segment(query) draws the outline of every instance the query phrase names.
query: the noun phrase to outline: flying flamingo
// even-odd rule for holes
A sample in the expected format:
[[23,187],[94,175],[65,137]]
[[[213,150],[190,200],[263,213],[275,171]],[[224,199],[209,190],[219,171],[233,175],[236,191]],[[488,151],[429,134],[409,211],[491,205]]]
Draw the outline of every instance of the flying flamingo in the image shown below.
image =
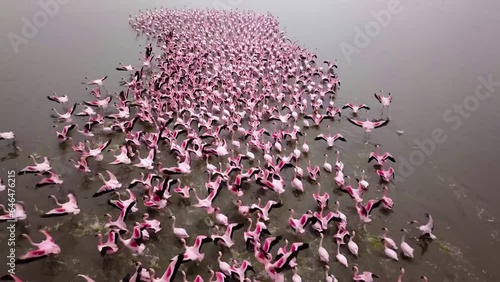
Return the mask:
[[[421,236],[427,236],[431,239],[434,240],[438,238],[432,233],[434,228],[434,224],[432,216],[428,213],[425,214],[425,215],[428,219],[428,220],[427,224],[419,226],[418,229],[420,230],[421,234]],[[419,223],[415,220],[414,220],[410,222],[410,224],[417,223],[417,224]]]
[[48,256],[52,254],[60,254],[61,250],[59,246],[55,242],[51,235],[44,229],[40,229],[39,232],[45,236],[45,240],[39,243],[34,243],[28,234],[23,234],[21,235],[29,241],[29,243],[37,248],[36,250],[32,250],[21,256],[15,261],[18,263],[25,263],[36,260],[41,259]]
[[33,160],[35,164],[34,166],[27,166],[18,172],[18,175],[20,175],[28,173],[44,173],[50,171],[52,168],[50,163],[47,157],[44,157],[44,162],[40,163],[37,163],[35,157],[32,155],[28,156],[31,157]]
[[358,111],[361,109],[371,110],[369,109],[371,108],[364,104],[356,105],[349,103],[342,107],[342,109],[345,109],[350,108],[353,112],[353,114],[357,115]]
[[383,105],[382,112],[384,108],[386,108],[388,113],[389,106],[391,104],[392,100],[392,98],[391,93],[388,93],[388,96],[382,96],[382,91],[380,91],[379,94],[375,93],[374,94],[375,98]]
[[51,96],[47,96],[47,98],[48,100],[62,104],[67,104],[69,100],[67,95],[59,96],[55,95],[57,94],[55,93]]
[[51,175],[49,177],[45,177],[34,186],[39,187],[50,185],[59,185],[63,184],[63,180],[60,177],[60,176],[55,173],[51,171],[50,171],[43,173]]
[[95,235],[98,239],[98,243],[97,247],[99,252],[101,256],[110,255],[116,253],[119,249],[117,245],[118,238],[116,233],[113,229],[108,232],[107,242],[103,244],[102,238],[102,234],[99,233]]
[[58,202],[57,198],[53,195],[49,195],[49,198],[53,198],[55,202],[59,207],[51,210],[45,213],[42,217],[51,217],[58,216],[67,215],[71,214],[76,215],[80,213],[80,210],[78,206],[78,202],[74,194],[72,193],[68,193],[67,196],[69,200],[68,202],[62,204]]

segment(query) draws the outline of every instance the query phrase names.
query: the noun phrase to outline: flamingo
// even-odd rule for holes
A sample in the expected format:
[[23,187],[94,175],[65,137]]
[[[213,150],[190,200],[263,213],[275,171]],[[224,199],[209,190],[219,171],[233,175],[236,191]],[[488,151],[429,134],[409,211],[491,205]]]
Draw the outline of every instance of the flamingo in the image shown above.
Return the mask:
[[[428,220],[427,224],[419,226],[418,229],[420,230],[421,234],[421,236],[428,236],[429,238],[433,240],[437,239],[437,238],[432,232],[434,228],[434,224],[432,216],[428,213],[425,214],[425,215],[428,219]],[[419,223],[415,220],[414,220],[410,222],[410,224],[417,223],[417,224]]]
[[325,267],[325,281],[328,282],[338,282],[338,281],[334,275],[329,273],[330,269],[330,268],[327,264]]
[[292,277],[292,282],[302,282],[302,279],[298,273],[298,271],[297,267],[294,267],[293,270],[294,273]]
[[2,215],[0,215],[0,222],[8,221],[13,220],[17,220],[21,221],[22,220],[26,220],[27,216],[25,211],[23,202],[19,201],[14,204],[15,208],[13,213],[12,208],[9,204],[9,210],[7,210],[3,204],[0,204],[0,209],[5,213]]
[[382,228],[382,232],[383,230],[384,232],[382,236],[382,239],[386,242],[389,247],[395,250],[399,249],[398,248],[396,244],[393,239],[389,238],[387,235],[389,231],[386,227]]
[[405,229],[401,229],[401,232],[403,232],[403,235],[402,235],[400,247],[404,256],[410,258],[414,258],[414,253],[413,255],[414,250],[409,244],[405,242],[405,237],[407,230]]
[[365,180],[365,170],[361,170],[362,176],[361,175],[361,180],[358,180],[358,187],[359,187],[365,190],[368,190],[369,183]]
[[211,237],[214,243],[217,244],[220,242],[222,242],[220,243],[228,248],[231,248],[234,244],[234,242],[232,238],[234,234],[234,231],[243,228],[244,225],[241,223],[232,223],[227,226],[224,235],[221,236],[217,235],[211,235]]
[[353,255],[357,257],[358,255],[359,248],[357,244],[353,241],[353,237],[354,238],[356,234],[355,231],[352,231],[352,236],[349,236],[348,248],[349,250]]
[[389,123],[389,119],[385,120],[377,121],[369,121],[367,118],[366,121],[356,120],[349,118],[347,118],[348,120],[349,121],[355,125],[361,127],[365,130],[365,134],[368,133],[372,132],[375,128],[378,128],[386,125]]
[[382,96],[382,91],[380,91],[380,94],[374,93],[375,98],[383,105],[383,108],[387,108],[387,112],[390,104],[391,104],[392,100],[392,98],[391,93],[388,93],[388,96]]
[[129,64],[130,65],[123,65],[120,63],[119,65],[121,66],[117,67],[116,66],[116,70],[121,71],[133,71],[135,70],[133,66]]
[[296,173],[299,178],[303,178],[303,169],[301,167],[300,168],[296,162],[294,169],[295,174]]
[[139,154],[138,156],[139,160],[139,163],[133,165],[133,166],[150,170],[153,169],[153,165],[156,157],[156,151],[154,148],[150,150],[147,157],[145,158],[141,158]]
[[109,204],[118,208],[121,210],[125,208],[131,204],[134,203],[134,204],[131,210],[134,213],[138,211],[138,209],[136,206],[137,202],[136,197],[130,189],[126,189],[129,195],[129,197],[126,201],[121,199],[121,195],[119,192],[115,192],[115,193],[118,197],[117,201],[112,199],[108,200],[108,204]]
[[106,169],[107,174],[108,172],[109,180],[106,180],[104,176],[100,173],[97,174],[100,179],[105,183],[101,186],[96,193],[94,193],[93,197],[97,197],[109,192],[114,191],[122,187],[122,185],[118,180],[114,174],[107,170]]
[[144,213],[142,217],[143,221],[143,223],[139,226],[142,228],[144,228],[149,230],[153,230],[154,233],[158,233],[161,229],[161,223],[159,220],[155,219],[150,219],[149,220],[150,216],[148,213]]
[[[315,138],[315,140],[323,140],[327,142],[328,147],[333,147],[335,141],[340,140],[346,142],[346,140],[342,135],[338,133],[332,136],[331,133],[329,135],[321,134],[317,135]],[[329,131],[331,131],[330,128],[330,126],[328,126]]]
[[42,217],[49,217],[66,215],[71,214],[76,215],[80,213],[80,210],[78,206],[78,202],[74,194],[72,193],[68,193],[67,196],[69,200],[68,202],[62,204],[58,202],[57,198],[53,195],[49,195],[49,198],[53,198],[55,202],[59,207],[51,210],[45,213]]
[[336,155],[336,160],[335,167],[337,171],[343,171],[344,167],[344,165],[339,159],[340,155],[339,151],[335,151]]
[[[149,271],[150,276],[152,282],[170,282],[174,281],[177,272],[183,261],[184,254],[181,253],[170,260],[170,263],[161,278],[155,278],[155,273],[154,269],[150,268]],[[140,279],[135,280],[139,280],[140,282]]]
[[219,207],[215,207],[215,210],[214,208],[216,222],[221,225],[225,226],[229,225],[227,216],[222,213],[221,212]]
[[230,277],[231,275],[232,269],[233,269],[228,263],[221,260],[222,256],[222,252],[219,251],[217,260],[219,265],[219,268],[225,275]]
[[391,167],[387,170],[379,169],[376,171],[377,173],[380,177],[382,181],[386,182],[390,182],[390,180],[391,176],[394,180],[395,178],[395,170]]
[[53,254],[56,255],[61,253],[61,249],[55,242],[51,235],[44,229],[40,229],[39,232],[43,234],[45,238],[42,242],[38,243],[34,243],[29,235],[23,233],[21,236],[27,239],[31,245],[35,246],[38,249],[30,251],[23,255],[19,257],[16,261],[18,263],[24,263],[43,258]]
[[54,102],[62,104],[67,104],[69,100],[67,95],[59,96],[55,93],[54,92],[52,96],[47,96],[47,99]]
[[125,145],[120,147],[120,153],[119,155],[115,155],[115,160],[109,163],[110,165],[125,164],[130,164],[131,162],[131,160],[128,155],[128,150],[126,146]]
[[304,189],[302,181],[300,180],[300,176],[296,171],[294,174],[294,179],[292,181],[292,187],[301,192],[304,192]]
[[388,190],[387,186],[384,186],[383,189],[383,194],[381,199],[382,201],[382,207],[383,207],[388,210],[392,210],[393,206],[394,208],[394,204],[393,200],[386,195]]
[[398,261],[398,257],[396,252],[391,248],[390,244],[387,243],[385,239],[382,239],[384,243],[384,252],[387,257],[396,261]]
[[186,230],[183,228],[175,227],[176,219],[176,217],[172,215],[172,216],[168,217],[171,218],[173,220],[172,227],[172,228],[174,235],[180,239],[190,238],[188,237],[190,237]]
[[329,172],[330,174],[333,170],[331,164],[327,162],[328,158],[328,155],[327,154],[323,155],[325,156],[325,159],[323,167],[325,171]]
[[318,188],[317,193],[313,193],[313,197],[316,201],[319,208],[322,209],[326,208],[328,205],[329,199],[330,197],[328,193],[326,192],[322,195],[320,194],[321,190],[321,184],[319,183],[317,183]]
[[44,161],[40,163],[37,163],[35,157],[32,155],[28,156],[34,160],[35,165],[31,166],[27,166],[18,172],[18,175],[22,175],[28,173],[44,173],[50,171],[52,168],[49,159],[46,157],[44,157]]
[[[73,130],[76,126],[76,124],[69,124],[71,125],[66,125],[61,132],[58,132],[56,131],[57,138],[61,143],[66,141],[69,139],[68,136],[68,135],[72,129]],[[55,125],[54,127],[56,127]]]
[[180,239],[185,249],[183,260],[183,262],[192,261],[196,261],[200,262],[204,259],[204,255],[201,251],[201,247],[206,243],[210,242],[213,240],[209,237],[204,235],[198,235],[195,240],[195,244],[192,246],[187,246],[186,243],[185,239]]
[[15,134],[11,131],[7,132],[0,132],[0,140],[8,140],[15,139]]
[[368,162],[369,164],[372,160],[376,160],[376,162],[375,166],[383,166],[387,160],[389,160],[393,162],[397,162],[396,161],[392,155],[390,153],[386,152],[383,154],[382,155],[378,154],[378,148],[381,146],[377,145],[375,151],[370,153],[369,156]]
[[312,167],[311,162],[312,161],[308,160],[308,165],[307,169],[309,176],[312,180],[317,181],[317,179],[320,175],[320,170],[318,166]]
[[306,155],[309,151],[309,149],[310,149],[308,144],[306,143],[307,135],[308,134],[304,133],[304,141],[302,146],[302,150]]
[[342,107],[342,109],[345,109],[350,108],[356,116],[359,110],[363,109],[370,110],[370,107],[369,107],[365,104],[356,105],[349,103]]
[[108,233],[107,243],[103,243],[102,239],[102,235],[100,233],[96,234],[96,237],[98,237],[98,246],[97,246],[99,253],[100,251],[101,256],[114,254],[114,253],[118,252],[117,240],[118,240],[116,233],[114,230],[110,230]]
[[105,224],[105,228],[110,228],[113,230],[115,230],[120,233],[122,232],[124,233],[128,232],[126,221],[127,217],[135,203],[130,203],[127,207],[127,208],[122,209],[118,218],[116,221],[112,221],[112,217],[109,213],[104,215],[108,218],[108,223]]
[[320,233],[320,241],[318,250],[318,254],[321,262],[328,264],[329,262],[329,255],[327,251],[322,245],[324,236],[323,233]]
[[356,281],[369,282],[373,282],[374,280],[374,278],[379,278],[376,274],[369,272],[365,271],[360,274],[357,266],[353,266],[354,275],[353,276],[353,280]]
[[59,113],[56,109],[52,108],[54,109],[50,109],[55,112],[56,115],[54,116],[60,121],[72,122],[71,121],[71,117],[76,108],[77,104],[76,103],[64,113],[63,114]]
[[340,251],[340,245],[342,244],[337,244],[337,253],[336,258],[338,262],[347,268],[348,267],[348,263],[347,259]]
[[61,179],[59,175],[51,171],[49,171],[44,174],[48,174],[50,175],[49,177],[45,177],[34,186],[39,187],[50,185],[59,185],[63,184],[63,180]]
[[405,269],[402,267],[400,267],[400,275],[398,277],[398,281],[396,282],[403,282],[403,278],[405,273]]

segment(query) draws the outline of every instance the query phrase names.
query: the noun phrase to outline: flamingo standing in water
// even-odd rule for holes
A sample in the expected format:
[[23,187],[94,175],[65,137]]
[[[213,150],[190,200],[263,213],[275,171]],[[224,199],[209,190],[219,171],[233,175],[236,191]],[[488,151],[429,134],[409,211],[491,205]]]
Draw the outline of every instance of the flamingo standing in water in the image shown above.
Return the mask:
[[338,282],[338,281],[334,275],[329,272],[330,270],[330,268],[327,264],[325,267],[325,281],[328,282]]
[[382,239],[382,240],[384,244],[384,252],[387,257],[393,260],[398,261],[398,257],[397,254],[385,240],[386,239]]
[[323,155],[325,156],[325,159],[323,167],[325,171],[329,172],[330,174],[333,170],[332,167],[330,163],[328,163],[328,156],[327,154]]
[[321,262],[328,264],[329,262],[329,255],[327,251],[322,245],[324,236],[323,233],[320,233],[320,241],[318,250],[318,254]]
[[304,133],[304,141],[302,146],[302,150],[306,155],[309,151],[309,149],[310,149],[308,144],[306,143],[307,135],[308,134]]
[[384,186],[383,189],[383,194],[381,199],[382,201],[382,207],[388,210],[392,210],[393,206],[394,208],[394,203],[392,199],[387,196],[387,192],[388,190],[387,186]]
[[413,251],[414,253],[414,249],[406,242],[405,241],[405,236],[407,232],[407,230],[405,229],[401,229],[401,232],[403,232],[403,235],[402,235],[400,247],[404,256],[410,258],[414,258]]
[[382,240],[383,238],[384,242],[386,242],[389,247],[395,250],[399,249],[398,248],[395,243],[393,239],[389,238],[387,235],[389,231],[386,227],[382,228],[382,232],[383,230],[384,232],[382,236]]
[[173,220],[172,227],[172,228],[174,235],[180,239],[190,238],[188,237],[190,237],[186,230],[184,228],[180,228],[175,226],[176,221],[176,217],[172,215],[172,216],[169,217]]

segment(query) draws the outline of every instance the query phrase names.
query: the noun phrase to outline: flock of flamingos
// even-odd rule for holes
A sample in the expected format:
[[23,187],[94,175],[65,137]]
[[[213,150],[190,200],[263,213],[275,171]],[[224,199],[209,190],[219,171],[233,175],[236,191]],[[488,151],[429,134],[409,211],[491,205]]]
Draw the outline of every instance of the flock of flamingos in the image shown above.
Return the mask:
[[[352,226],[359,224],[369,229],[373,209],[393,210],[394,205],[387,186],[396,175],[390,164],[396,160],[378,147],[365,159],[376,169],[367,169],[353,185],[335,143],[350,141],[335,131],[333,120],[346,120],[364,129],[366,139],[372,131],[389,123],[389,119],[372,120],[357,118],[371,108],[367,105],[351,104],[337,106],[334,101],[340,86],[335,62],[318,62],[316,56],[287,39],[274,16],[250,12],[207,10],[169,10],[164,8],[144,11],[129,19],[132,28],[158,45],[156,54],[151,43],[146,45],[141,66],[120,64],[116,69],[131,75],[120,83],[124,90],[111,95],[105,87],[107,76],[87,82],[92,100],[74,104],[67,96],[48,96],[49,100],[62,105],[63,110],[53,109],[57,121],[65,125],[55,133],[58,142],[68,142],[72,148],[71,159],[76,174],[99,175],[102,185],[88,201],[109,197],[110,210],[103,234],[97,234],[96,252],[111,258],[119,252],[126,252],[140,260],[150,238],[159,232],[172,232],[184,246],[184,251],[172,258],[164,273],[157,277],[154,270],[138,262],[135,270],[120,281],[173,281],[182,275],[187,282],[184,270],[206,259],[203,248],[218,248],[217,266],[210,270],[210,278],[199,275],[193,281],[259,281],[254,273],[265,271],[261,281],[311,281],[300,276],[299,254],[306,252],[310,258],[322,262],[325,281],[336,281],[335,271],[352,271],[352,280],[369,282],[379,278],[387,282],[384,273],[373,273],[356,264],[356,257],[371,255],[358,247]],[[405,235],[412,232],[426,240],[434,240],[432,215],[426,214],[428,223],[421,225],[414,221],[401,231],[402,239],[397,243],[389,237],[387,228],[380,234],[385,250],[379,254],[394,260],[414,258],[413,242],[405,239]],[[175,208],[170,209],[171,201],[192,201],[192,207],[204,210],[220,231],[213,234],[190,234],[176,222]],[[34,248],[17,258],[18,264],[64,253],[47,230],[40,229],[45,239],[37,244],[27,234],[21,234]],[[34,164],[19,171],[19,175],[34,174],[41,179],[35,186],[60,186],[65,181],[52,169],[49,157],[39,161],[33,156]],[[318,204],[315,209],[300,213],[300,205],[290,210],[288,223],[273,222],[273,213],[284,213],[282,193],[304,194],[313,191],[308,201]],[[67,193],[66,203],[54,196],[55,207],[41,217],[78,215],[80,211],[77,191]],[[326,154],[322,164],[310,163],[308,142],[334,150],[336,158],[331,164]],[[33,207],[19,201],[14,211],[3,208],[0,220],[27,220],[25,210]],[[139,178],[124,184],[110,171],[113,166],[130,166]],[[327,191],[337,189],[348,194],[357,213],[342,211],[340,204]],[[380,177],[382,193],[368,200],[366,194],[371,188],[364,174],[376,173]],[[250,253],[256,260],[222,259],[228,248]],[[373,102],[387,112],[392,100],[391,95],[376,91]],[[208,176],[204,187],[189,187],[182,183],[185,176],[195,174],[199,179]],[[257,191],[270,199],[266,202],[248,202],[243,195]],[[1,132],[0,137],[10,147],[15,140],[14,132]],[[234,210],[222,210],[216,203],[221,200],[235,202]],[[328,130],[307,140],[307,131],[314,127]],[[305,232],[320,238],[318,247],[306,242]],[[329,250],[323,246],[323,239],[333,239],[337,249]],[[140,210],[143,218],[134,224],[128,217]],[[193,163],[206,165],[206,172],[192,171]],[[163,165],[159,158],[176,160],[176,165],[169,167]],[[293,181],[285,181],[282,175],[287,170],[293,170]],[[283,239],[282,233],[295,233],[293,243]],[[320,187],[320,178],[332,180],[330,187]],[[96,171],[98,161],[110,170]],[[269,227],[274,225],[282,234],[271,234]],[[111,152],[110,144],[120,146],[114,156]],[[401,266],[398,281],[403,281],[405,272]],[[23,281],[14,274],[6,274],[16,281]],[[300,158],[309,164],[304,168],[299,165]],[[87,281],[95,281],[87,275],[78,274]],[[244,244],[237,243],[235,238],[243,236]],[[0,185],[0,191],[6,190],[4,180]]]

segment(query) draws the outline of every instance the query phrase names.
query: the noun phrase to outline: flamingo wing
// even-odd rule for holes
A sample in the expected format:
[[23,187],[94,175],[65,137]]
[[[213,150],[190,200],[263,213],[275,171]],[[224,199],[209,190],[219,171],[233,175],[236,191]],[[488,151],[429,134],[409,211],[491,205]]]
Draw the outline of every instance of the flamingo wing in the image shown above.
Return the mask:
[[387,125],[389,123],[389,119],[385,120],[379,121],[376,121],[372,122],[374,128],[376,128]]
[[354,124],[360,127],[363,127],[364,122],[363,121],[355,120],[350,118],[346,118],[349,119],[347,120]]

